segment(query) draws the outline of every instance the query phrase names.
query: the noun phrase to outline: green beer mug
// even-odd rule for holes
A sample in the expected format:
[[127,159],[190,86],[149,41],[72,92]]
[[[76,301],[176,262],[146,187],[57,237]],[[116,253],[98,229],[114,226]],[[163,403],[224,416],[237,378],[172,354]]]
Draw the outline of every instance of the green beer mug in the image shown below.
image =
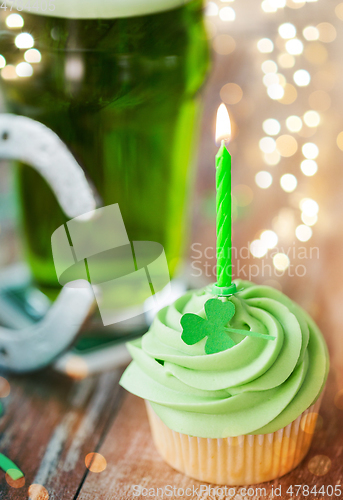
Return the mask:
[[[1,11],[0,53],[5,60],[0,79],[7,111],[34,119],[53,130],[71,151],[101,198],[101,205],[119,204],[130,240],[147,240],[159,242],[164,247],[172,276],[181,262],[186,233],[186,213],[193,143],[199,119],[199,92],[209,67],[209,48],[203,21],[202,0],[161,0],[75,1],[71,4],[65,0],[7,0],[7,10]],[[55,296],[58,285],[51,252],[51,235],[66,219],[47,183],[36,171],[20,162],[17,177],[26,254],[36,282],[51,297]]]

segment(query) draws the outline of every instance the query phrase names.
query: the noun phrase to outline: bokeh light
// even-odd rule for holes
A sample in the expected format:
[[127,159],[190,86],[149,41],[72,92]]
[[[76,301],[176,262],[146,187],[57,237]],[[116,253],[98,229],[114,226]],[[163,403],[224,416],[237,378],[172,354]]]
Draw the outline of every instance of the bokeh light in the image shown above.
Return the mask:
[[262,71],[266,74],[271,73],[276,73],[278,69],[278,67],[276,63],[274,61],[270,60],[267,60],[263,62],[261,66]]
[[279,84],[273,84],[268,86],[267,91],[268,95],[271,99],[276,100],[281,99],[284,95],[285,91],[283,87]]
[[106,469],[107,465],[107,461],[106,460],[101,454],[97,453],[90,453],[86,455],[85,460],[85,464],[88,469],[92,472],[94,473],[98,473],[102,472]]
[[298,39],[292,39],[287,41],[285,46],[288,53],[292,55],[300,55],[303,51],[303,43]]
[[315,65],[320,66],[324,64],[328,57],[328,52],[327,50],[322,43],[318,42],[312,42],[308,44],[307,45],[304,51],[304,56],[308,62]]
[[261,171],[257,173],[255,177],[255,181],[259,188],[266,189],[270,187],[272,183],[272,176],[269,172],[265,171]]
[[16,67],[16,72],[19,77],[28,77],[32,76],[33,72],[33,68],[32,67],[29,63],[25,62],[20,62]]
[[301,161],[301,170],[305,176],[312,176],[317,172],[318,168],[316,161],[308,159]]
[[302,222],[308,226],[312,226],[316,224],[318,220],[318,216],[317,214],[312,216],[306,215],[303,211],[301,214],[301,218]]
[[219,11],[219,8],[215,2],[211,1],[207,2],[207,3],[205,12],[206,16],[217,16]]
[[313,474],[316,476],[323,476],[329,472],[332,463],[330,458],[324,455],[317,455],[310,459],[310,460],[308,464],[308,470]]
[[292,192],[296,189],[297,185],[297,181],[296,177],[292,174],[288,174],[288,173],[281,176],[280,182],[281,188],[286,192]]
[[260,238],[261,242],[269,249],[271,249],[273,248],[277,245],[278,241],[278,237],[277,235],[274,231],[270,230],[266,230],[262,232]]
[[314,412],[309,412],[308,414],[304,415],[301,419],[300,426],[303,432],[310,434],[314,434],[317,431],[323,427],[323,419],[318,413]]
[[264,162],[269,165],[273,166],[278,164],[280,161],[281,157],[280,153],[276,150],[275,150],[271,153],[265,153],[263,156]]
[[277,60],[278,60],[279,65],[284,68],[292,68],[295,64],[295,58],[291,54],[285,53],[283,53],[279,55]]
[[253,191],[249,186],[242,184],[238,184],[240,185],[236,185],[233,189],[233,194],[236,200],[237,205],[241,207],[244,207],[249,205],[253,200]]
[[303,117],[305,124],[309,127],[316,127],[319,125],[320,121],[320,117],[319,113],[313,110],[310,110],[305,113]]
[[277,135],[280,131],[281,127],[280,122],[276,119],[270,118],[263,121],[262,127],[265,133],[269,135]]
[[270,39],[266,38],[262,38],[264,39],[260,39],[257,43],[257,46],[258,50],[262,53],[269,53],[273,52],[274,48],[274,44],[273,43]]
[[21,477],[17,479],[13,479],[6,471],[5,477],[7,484],[12,488],[18,489],[23,487],[24,485],[25,487],[25,476]]
[[234,21],[236,17],[235,10],[231,7],[227,6],[222,8],[221,8],[219,12],[219,18],[223,21]]
[[319,24],[318,23],[317,27],[319,34],[319,40],[325,43],[329,43],[335,40],[337,36],[337,33],[335,27],[331,24],[327,22],[323,22]]
[[279,78],[277,74],[273,73],[268,73],[264,75],[263,80],[263,84],[267,87],[271,85],[279,84]]
[[276,147],[281,156],[285,157],[289,157],[295,154],[298,148],[298,144],[296,140],[293,136],[286,134],[279,136],[276,140]]
[[31,34],[27,33],[22,33],[18,35],[17,35],[14,42],[17,48],[22,49],[27,49],[32,48],[34,44],[34,40]]
[[0,69],[4,68],[6,65],[6,60],[1,54],[0,56]]
[[225,34],[220,34],[216,36],[215,37],[212,43],[213,48],[215,52],[221,55],[227,55],[231,53],[235,50],[236,46],[236,43],[233,37],[229,35]]
[[259,147],[262,152],[267,153],[272,153],[276,148],[276,142],[273,138],[269,137],[263,137],[259,142]]
[[24,58],[26,62],[31,63],[39,63],[41,60],[41,54],[39,50],[35,49],[28,49],[24,54]]
[[343,152],[343,131],[339,133],[336,140],[337,145]]
[[337,17],[341,20],[343,20],[343,2],[336,5],[335,9],[335,13]]
[[268,251],[268,247],[260,240],[256,240],[252,241],[249,248],[252,255],[257,258],[261,258],[266,255]]
[[288,256],[286,254],[282,253],[278,253],[273,256],[273,264],[276,269],[280,271],[284,271],[288,268],[290,264],[290,260]]
[[295,72],[293,76],[294,82],[299,86],[307,86],[310,82],[311,78],[309,73],[307,70],[301,69]]
[[295,87],[291,84],[288,84],[288,82],[284,87],[284,94],[282,98],[280,99],[279,100],[280,103],[287,105],[292,104],[297,98],[297,91]]
[[306,159],[316,159],[319,153],[319,150],[317,145],[313,143],[305,143],[302,147],[302,152]]
[[71,377],[75,379],[82,379],[86,377],[89,373],[88,366],[85,360],[81,357],[76,355],[71,355],[68,359],[66,363],[65,370],[67,374]]
[[290,132],[298,132],[301,130],[302,126],[302,122],[301,118],[295,115],[290,115],[286,120],[286,126]]
[[304,38],[309,41],[313,41],[318,39],[319,37],[319,32],[317,28],[313,26],[309,26],[305,28],[304,27],[303,34]]
[[230,105],[236,104],[241,100],[243,96],[243,92],[241,88],[238,84],[232,83],[227,83],[221,88],[220,92],[220,96],[223,102],[227,104],[232,104]]
[[23,17],[19,14],[15,13],[13,13],[6,17],[6,25],[10,28],[20,28],[24,26],[24,21]]
[[280,25],[278,29],[279,35],[284,39],[289,39],[295,37],[296,33],[296,29],[294,25],[290,23],[285,23],[281,25]]
[[270,0],[263,0],[262,4],[261,2],[261,7],[264,12],[268,13],[272,12],[276,12],[277,10],[277,8],[272,6],[269,1]]
[[1,71],[1,77],[5,80],[9,80],[16,79],[17,77],[16,68],[12,65],[6,65]]
[[32,500],[49,500],[49,496],[48,492],[45,487],[39,484],[31,484],[28,490],[29,499]]
[[297,227],[295,233],[296,236],[299,241],[304,242],[308,241],[311,238],[312,234],[312,230],[309,226],[302,224]]
[[314,200],[309,198],[305,198],[300,201],[299,206],[300,210],[305,214],[309,216],[312,216],[317,215],[318,211],[319,211],[319,207],[318,203]]

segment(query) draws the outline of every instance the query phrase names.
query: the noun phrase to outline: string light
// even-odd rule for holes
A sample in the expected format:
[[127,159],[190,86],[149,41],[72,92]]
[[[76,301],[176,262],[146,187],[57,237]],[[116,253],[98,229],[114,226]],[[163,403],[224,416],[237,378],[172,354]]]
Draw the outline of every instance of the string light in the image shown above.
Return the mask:
[[302,224],[303,225],[299,225],[296,229],[295,234],[298,240],[304,242],[308,241],[311,237],[312,235],[312,230],[309,226]]
[[41,60],[41,53],[36,49],[28,49],[24,54],[24,58],[26,62],[31,63],[39,63]]
[[309,26],[305,28],[304,27],[303,34],[304,38],[308,41],[313,41],[318,39],[319,37],[319,32],[317,28],[313,26]]
[[298,132],[301,130],[302,126],[302,121],[300,117],[293,115],[291,116],[289,116],[286,120],[286,125],[289,131],[294,132]]
[[318,169],[318,165],[317,164],[314,160],[308,159],[301,161],[301,170],[305,176],[312,176],[316,173]]
[[32,76],[33,72],[33,68],[32,67],[29,63],[25,62],[20,62],[16,67],[16,72],[19,77],[28,77]]
[[267,91],[268,95],[271,99],[276,100],[281,99],[284,95],[285,91],[283,87],[279,84],[273,84],[268,86]]
[[263,156],[264,162],[269,165],[273,166],[279,163],[281,158],[281,157],[280,153],[276,150],[271,153],[265,153]]
[[279,35],[284,39],[289,39],[295,37],[296,33],[296,29],[294,25],[290,23],[285,23],[281,25],[280,25],[278,29]]
[[288,40],[285,45],[285,47],[287,51],[290,55],[300,55],[303,51],[303,43],[298,39],[291,39],[293,40]]
[[309,127],[316,127],[319,125],[320,121],[320,116],[318,112],[312,110],[306,112],[303,117],[305,124]]
[[290,264],[290,260],[288,256],[286,254],[282,253],[277,253],[273,258],[273,264],[276,269],[280,271],[284,271],[288,268]]
[[305,198],[300,201],[299,206],[299,207],[302,212],[308,216],[312,216],[317,215],[318,211],[319,211],[319,207],[318,203],[314,200],[309,198]]
[[276,142],[273,138],[269,137],[263,137],[259,142],[259,146],[262,152],[267,153],[272,153],[276,148]]
[[10,28],[20,28],[24,26],[24,21],[23,17],[19,14],[15,13],[11,13],[6,19],[6,25]]
[[205,12],[206,16],[213,17],[218,15],[219,9],[219,8],[215,2],[211,1],[209,1],[206,6],[206,10]]
[[255,179],[256,184],[262,189],[266,189],[270,187],[273,179],[271,174],[269,172],[265,171],[261,171],[256,174]]
[[278,56],[278,62],[281,67],[286,68],[292,68],[295,64],[295,57],[287,53],[283,53]]
[[269,249],[271,249],[273,248],[277,245],[278,241],[278,237],[277,235],[274,231],[270,230],[266,230],[262,232],[260,238],[261,242]]
[[267,60],[263,62],[261,66],[262,71],[266,74],[271,73],[276,73],[278,69],[278,67],[276,63],[274,61],[270,60]]
[[310,216],[302,212],[301,215],[301,219],[304,223],[305,224],[309,226],[313,226],[318,220],[318,216],[317,214]]
[[280,182],[281,188],[286,192],[292,192],[296,189],[297,185],[297,181],[296,177],[292,174],[285,174],[281,177]]
[[268,247],[260,240],[253,240],[249,246],[250,252],[253,256],[257,258],[261,258],[266,255],[266,254],[268,251]]
[[305,143],[302,147],[302,152],[305,157],[305,158],[313,160],[316,159],[319,153],[319,150],[316,144],[312,143]]
[[294,82],[299,86],[307,86],[310,82],[311,78],[309,73],[307,70],[301,69],[295,72],[293,76]]
[[32,48],[34,44],[34,40],[31,34],[27,33],[22,33],[18,35],[17,35],[14,42],[17,48],[22,49],[27,49]]
[[269,135],[276,135],[280,132],[281,126],[279,121],[275,119],[271,118],[269,119],[267,119],[263,122],[262,127],[265,133]]
[[236,17],[236,16],[235,12],[233,8],[228,6],[220,9],[219,14],[219,18],[223,21],[234,21]]
[[266,38],[265,38],[258,40],[257,46],[258,50],[262,53],[269,53],[273,52],[274,48],[274,44],[273,43],[270,39]]

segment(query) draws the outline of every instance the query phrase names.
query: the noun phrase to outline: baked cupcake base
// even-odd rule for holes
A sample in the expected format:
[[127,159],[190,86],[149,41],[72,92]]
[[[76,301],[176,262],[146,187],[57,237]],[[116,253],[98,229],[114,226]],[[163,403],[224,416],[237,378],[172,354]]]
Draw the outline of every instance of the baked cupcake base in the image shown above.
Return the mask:
[[193,437],[170,430],[156,414],[148,402],[146,401],[147,410],[154,442],[157,449],[165,461],[175,469],[195,479],[213,484],[234,486],[255,484],[275,479],[284,475],[296,467],[303,459],[307,453],[311,444],[321,402],[322,395],[316,402],[291,423],[285,427],[273,433],[256,435],[246,435],[217,439]]

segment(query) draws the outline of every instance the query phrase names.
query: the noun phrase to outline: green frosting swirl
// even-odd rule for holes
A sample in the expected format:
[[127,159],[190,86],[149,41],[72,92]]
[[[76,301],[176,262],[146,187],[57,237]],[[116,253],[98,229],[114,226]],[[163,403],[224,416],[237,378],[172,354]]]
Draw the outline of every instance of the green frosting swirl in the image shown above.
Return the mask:
[[187,345],[182,341],[180,319],[185,312],[193,312],[205,317],[204,303],[213,296],[210,287],[197,291],[188,292],[174,303],[159,311],[149,331],[140,339],[127,344],[133,360],[122,376],[120,384],[129,391],[149,401],[153,409],[170,429],[192,436],[211,438],[220,438],[245,434],[260,434],[271,433],[289,424],[317,400],[327,379],[329,360],[326,344],[317,326],[304,310],[279,291],[266,286],[259,286],[250,282],[237,280],[238,294],[221,300],[230,300],[235,304],[236,312],[230,323],[231,328],[251,330],[275,336],[275,341],[237,334],[230,334],[237,345],[229,349],[213,354],[205,354],[204,349],[206,338],[193,345]]

